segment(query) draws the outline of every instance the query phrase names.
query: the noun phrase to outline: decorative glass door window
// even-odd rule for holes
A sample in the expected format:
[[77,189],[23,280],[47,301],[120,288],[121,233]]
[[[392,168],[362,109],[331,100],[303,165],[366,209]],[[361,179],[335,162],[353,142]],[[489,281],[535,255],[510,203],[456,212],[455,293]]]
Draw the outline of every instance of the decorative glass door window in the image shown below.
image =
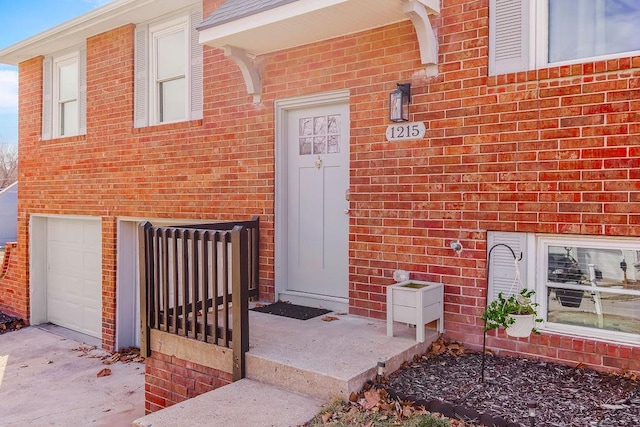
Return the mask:
[[307,117],[299,119],[299,154],[304,155],[340,153],[340,142],[341,119],[340,115],[329,115],[327,116]]

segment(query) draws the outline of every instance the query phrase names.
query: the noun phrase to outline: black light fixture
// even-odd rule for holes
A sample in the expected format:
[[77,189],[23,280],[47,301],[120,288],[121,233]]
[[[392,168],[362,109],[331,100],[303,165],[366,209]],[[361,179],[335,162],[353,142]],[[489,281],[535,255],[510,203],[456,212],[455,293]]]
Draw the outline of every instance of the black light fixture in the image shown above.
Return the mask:
[[411,100],[411,84],[409,83],[404,84],[398,83],[397,85],[397,89],[390,94],[390,101],[389,110],[390,120],[393,122],[404,122],[409,121],[409,107]]

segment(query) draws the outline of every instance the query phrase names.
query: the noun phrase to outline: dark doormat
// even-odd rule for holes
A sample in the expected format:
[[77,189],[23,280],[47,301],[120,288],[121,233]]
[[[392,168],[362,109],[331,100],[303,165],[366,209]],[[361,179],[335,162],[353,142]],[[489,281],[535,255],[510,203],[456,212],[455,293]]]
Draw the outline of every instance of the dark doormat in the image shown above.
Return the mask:
[[301,320],[307,320],[330,312],[330,310],[303,306],[280,301],[269,305],[260,307],[256,307],[252,309],[254,311],[286,317]]

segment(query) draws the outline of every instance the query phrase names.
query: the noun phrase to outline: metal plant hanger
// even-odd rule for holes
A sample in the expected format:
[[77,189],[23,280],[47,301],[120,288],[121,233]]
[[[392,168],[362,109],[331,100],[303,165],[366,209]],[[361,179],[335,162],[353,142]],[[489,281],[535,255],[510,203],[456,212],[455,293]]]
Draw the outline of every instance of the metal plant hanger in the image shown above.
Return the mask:
[[[498,247],[504,247],[508,249],[512,255],[514,260],[516,264],[516,280],[520,280],[519,268],[517,263],[522,260],[523,255],[521,251],[519,257],[517,257],[515,252],[509,245],[502,243],[497,243],[492,246],[488,252],[487,261],[486,283],[485,292],[485,312],[488,306],[489,300],[489,282],[491,261],[491,257],[492,251]],[[483,341],[481,369],[481,381],[483,384],[485,377],[485,368],[486,346],[486,341],[487,333],[486,328],[483,327]],[[486,326],[486,318],[483,325]]]

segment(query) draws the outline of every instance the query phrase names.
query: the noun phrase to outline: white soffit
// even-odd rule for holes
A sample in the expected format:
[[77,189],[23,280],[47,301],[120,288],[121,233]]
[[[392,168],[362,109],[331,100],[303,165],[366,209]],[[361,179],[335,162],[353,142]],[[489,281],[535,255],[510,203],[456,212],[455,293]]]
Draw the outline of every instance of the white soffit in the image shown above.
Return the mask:
[[409,19],[403,11],[404,0],[299,0],[282,6],[212,27],[201,29],[199,43],[219,48],[233,46],[253,55],[259,55],[332,38],[390,24]]
[[188,7],[201,4],[201,0],[116,0],[71,20],[8,47],[0,50],[0,63],[14,65],[34,57],[42,55],[49,55],[81,44],[88,38],[127,24],[139,24]]
[[428,16],[440,13],[439,0],[299,0],[244,17],[208,27],[206,19],[200,30],[199,40],[201,44],[223,49],[226,56],[235,61],[241,69],[248,93],[253,95],[255,103],[260,102],[261,90],[261,77],[252,57],[263,54],[333,38],[410,19],[415,28],[420,48],[421,61],[426,67],[427,76],[437,75],[438,45]]

